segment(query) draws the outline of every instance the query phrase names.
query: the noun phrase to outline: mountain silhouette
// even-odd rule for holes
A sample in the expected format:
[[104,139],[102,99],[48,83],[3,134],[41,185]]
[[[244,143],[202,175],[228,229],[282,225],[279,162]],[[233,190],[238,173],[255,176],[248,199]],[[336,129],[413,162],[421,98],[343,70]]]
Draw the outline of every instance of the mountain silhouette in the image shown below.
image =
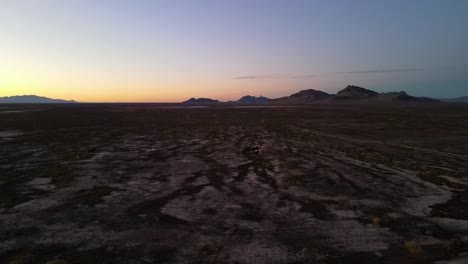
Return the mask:
[[272,100],[273,103],[305,104],[311,103],[330,102],[371,102],[375,101],[382,102],[439,102],[439,100],[429,98],[409,96],[405,91],[397,92],[379,93],[362,87],[351,85],[350,84],[335,95],[326,93],[325,92],[311,89],[301,91],[292,95]]
[[272,102],[277,103],[306,103],[318,101],[323,101],[330,100],[335,97],[334,96],[322,91],[311,89],[307,89],[309,90],[303,90],[297,93],[293,94],[289,96],[273,99]]
[[260,96],[259,97],[247,95],[242,97],[238,100],[235,102],[242,103],[266,103],[272,100],[266,97]]
[[217,100],[212,99],[208,98],[192,98],[188,99],[189,100],[182,102],[185,103],[198,103],[196,104],[201,103],[219,103],[219,101]]
[[342,98],[351,98],[356,99],[371,98],[376,97],[380,94],[376,92],[368,89],[367,89],[357,86],[352,85],[348,85],[347,87],[337,93],[336,96]]
[[34,104],[38,103],[47,104],[47,103],[54,104],[60,104],[77,103],[77,102],[73,100],[53,99],[50,98],[33,95],[22,95],[18,96],[0,97],[0,103],[27,104]]

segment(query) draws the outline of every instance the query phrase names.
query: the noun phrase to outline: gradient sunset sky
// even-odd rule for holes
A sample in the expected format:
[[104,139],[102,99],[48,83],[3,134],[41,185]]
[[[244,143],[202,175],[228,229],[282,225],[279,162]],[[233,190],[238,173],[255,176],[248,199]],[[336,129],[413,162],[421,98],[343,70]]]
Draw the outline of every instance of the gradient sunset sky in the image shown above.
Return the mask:
[[0,0],[0,96],[31,94],[89,102],[177,102],[192,97],[207,97],[223,100],[235,100],[244,95],[262,95],[273,98],[288,95],[303,89],[317,89],[332,93],[352,84],[383,92],[404,90],[413,95],[439,97],[456,97],[468,94],[468,0],[411,0],[328,1],[274,0],[28,0]]

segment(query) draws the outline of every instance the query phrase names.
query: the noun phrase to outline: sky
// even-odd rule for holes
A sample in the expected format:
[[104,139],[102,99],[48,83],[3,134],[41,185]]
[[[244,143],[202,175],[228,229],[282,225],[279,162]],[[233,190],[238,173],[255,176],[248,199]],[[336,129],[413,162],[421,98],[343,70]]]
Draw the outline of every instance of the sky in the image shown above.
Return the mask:
[[464,0],[387,0],[322,0],[134,0],[0,0],[0,96],[32,94],[54,98],[69,99],[85,102],[178,102],[193,97],[207,97],[222,100],[235,100],[244,95],[266,96],[273,98],[284,96],[306,89],[316,89],[334,93],[350,84],[362,86],[380,92],[404,90],[413,95],[436,97],[456,97],[468,94],[468,1]]

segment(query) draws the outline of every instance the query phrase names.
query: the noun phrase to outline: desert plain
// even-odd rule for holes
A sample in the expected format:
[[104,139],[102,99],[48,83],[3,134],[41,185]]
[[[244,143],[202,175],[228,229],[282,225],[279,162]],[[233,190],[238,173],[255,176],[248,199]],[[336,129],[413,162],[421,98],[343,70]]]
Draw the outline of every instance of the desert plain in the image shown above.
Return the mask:
[[20,264],[39,263],[57,264],[76,263],[398,263],[468,263],[464,253],[468,252],[468,105],[451,103],[403,104],[328,104],[293,106],[142,104],[11,105],[0,105],[0,263]]

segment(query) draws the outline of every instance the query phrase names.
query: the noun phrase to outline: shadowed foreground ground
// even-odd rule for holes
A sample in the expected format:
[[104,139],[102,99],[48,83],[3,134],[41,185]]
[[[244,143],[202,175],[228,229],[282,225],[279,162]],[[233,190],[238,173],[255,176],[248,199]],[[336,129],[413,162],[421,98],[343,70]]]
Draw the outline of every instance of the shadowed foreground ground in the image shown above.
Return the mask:
[[174,108],[159,105],[128,105],[0,106],[0,263],[26,264],[31,263],[379,263],[427,263],[460,258],[459,254],[468,251],[468,105],[437,105],[377,106],[338,105],[332,106],[261,108],[240,107]]

